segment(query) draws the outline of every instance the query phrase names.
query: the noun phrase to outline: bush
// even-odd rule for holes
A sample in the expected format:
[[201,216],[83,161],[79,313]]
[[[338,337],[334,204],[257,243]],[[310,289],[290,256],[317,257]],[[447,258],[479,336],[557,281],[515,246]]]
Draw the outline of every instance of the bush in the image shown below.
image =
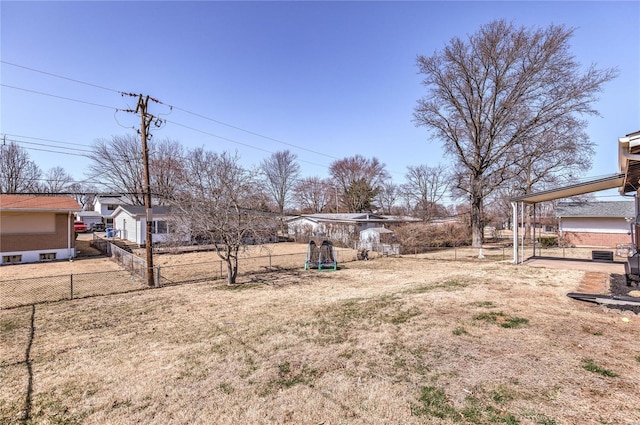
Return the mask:
[[556,236],[543,236],[541,237],[540,238],[540,243],[542,247],[543,248],[547,248],[558,247],[558,237]]
[[470,244],[470,228],[460,223],[431,224],[425,223],[413,223],[400,226],[395,229],[396,240],[402,247],[403,251],[408,252],[421,252],[431,248],[452,247]]

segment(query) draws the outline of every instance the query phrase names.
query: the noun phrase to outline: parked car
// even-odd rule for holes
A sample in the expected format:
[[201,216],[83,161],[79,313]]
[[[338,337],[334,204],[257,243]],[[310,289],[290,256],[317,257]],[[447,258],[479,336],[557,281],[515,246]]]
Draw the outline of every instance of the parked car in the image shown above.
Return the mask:
[[94,232],[97,231],[105,231],[105,224],[103,223],[92,223],[90,227],[90,230]]
[[75,232],[80,233],[88,232],[86,231],[88,230],[86,224],[82,221],[77,220],[77,221],[74,222],[74,228]]

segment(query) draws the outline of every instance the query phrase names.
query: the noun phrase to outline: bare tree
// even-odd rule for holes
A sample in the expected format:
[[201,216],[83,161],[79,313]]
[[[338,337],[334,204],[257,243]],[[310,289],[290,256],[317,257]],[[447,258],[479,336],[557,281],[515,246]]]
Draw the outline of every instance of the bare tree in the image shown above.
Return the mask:
[[[144,192],[142,154],[140,141],[134,135],[125,135],[123,136],[114,136],[110,139],[97,139],[93,146],[93,152],[90,156],[92,162],[89,166],[89,172],[94,175],[99,176],[107,190],[126,193],[134,205],[144,205]],[[157,142],[152,138],[148,142],[150,160],[149,163],[151,190],[156,199],[164,199],[170,196],[184,180],[181,176],[182,148],[178,142],[168,139],[163,139]]]
[[38,191],[41,174],[41,170],[29,157],[28,153],[14,141],[8,144],[0,146],[0,193],[9,193],[32,192]]
[[429,57],[418,56],[417,63],[428,93],[418,102],[414,115],[416,125],[428,127],[433,138],[443,141],[445,152],[459,163],[456,186],[465,193],[469,202],[473,245],[481,249],[483,238],[483,201],[506,180],[513,177],[513,165],[517,158],[517,146],[537,138],[547,129],[552,128],[567,117],[579,114],[598,114],[592,106],[603,84],[616,76],[617,71],[613,69],[598,70],[592,65],[583,73],[569,50],[569,42],[574,30],[552,25],[545,29],[530,30],[499,20],[483,26],[466,40],[454,37],[445,48]]
[[96,187],[90,184],[76,182],[72,183],[68,187],[68,191],[72,192],[72,196],[81,206],[83,210],[90,210],[94,205],[97,192]]
[[402,187],[405,196],[416,215],[426,222],[436,216],[438,211],[443,209],[438,205],[450,188],[450,176],[445,168],[441,165],[432,168],[425,164],[417,166],[407,166],[406,182]]
[[334,197],[334,191],[337,190],[328,180],[324,180],[317,177],[310,177],[299,180],[294,189],[293,194],[293,198],[301,212],[314,213],[322,213],[328,206],[337,204],[337,201]]
[[263,160],[259,166],[264,176],[267,190],[277,206],[278,213],[283,214],[300,173],[300,167],[296,160],[296,155],[287,150],[274,153],[269,157]]
[[57,166],[48,170],[45,174],[40,185],[40,190],[41,192],[53,194],[68,191],[73,179],[61,166]]
[[110,190],[127,194],[133,205],[144,205],[143,172],[141,145],[135,136],[130,135],[114,136],[110,139],[99,139],[95,141],[90,157],[92,161],[88,168],[89,173],[99,177],[105,187]]
[[[349,212],[358,212],[362,210],[363,205],[372,205],[374,199],[381,184],[390,177],[385,168],[384,164],[379,162],[377,158],[368,159],[360,155],[355,156],[335,161],[330,165],[330,174],[332,179],[341,190],[342,202],[343,207]],[[363,196],[369,198],[365,200]]]
[[183,168],[182,164],[184,155],[184,147],[176,140],[165,138],[156,143],[152,140],[150,151],[150,159],[149,164],[151,185],[153,194],[159,204],[162,205],[166,204],[173,194],[180,190],[184,182]]
[[381,209],[383,214],[392,214],[392,211],[397,202],[400,198],[401,192],[399,186],[391,182],[387,181],[382,183],[379,187],[379,191],[376,198],[376,201]]
[[265,237],[275,234],[276,224],[273,215],[260,212],[259,208],[264,204],[264,196],[257,183],[257,175],[241,167],[238,162],[238,156],[227,153],[218,154],[197,149],[187,155],[184,174],[188,188],[174,196],[173,206],[177,220],[182,224],[176,227],[185,229],[193,236],[203,237],[215,244],[217,256],[226,262],[228,272],[227,281],[228,285],[235,284],[238,273],[238,255],[241,248],[250,240],[261,242]]
[[[595,143],[591,142],[585,131],[586,123],[581,121],[576,121],[572,116],[566,116],[564,120],[558,122],[553,126],[541,128],[539,134],[533,139],[517,145],[517,152],[515,160],[515,186],[518,192],[516,196],[529,194],[535,191],[548,189],[563,182],[568,182],[584,174],[585,171],[591,168]],[[527,239],[531,239],[531,204],[527,204],[525,215],[525,235]]]

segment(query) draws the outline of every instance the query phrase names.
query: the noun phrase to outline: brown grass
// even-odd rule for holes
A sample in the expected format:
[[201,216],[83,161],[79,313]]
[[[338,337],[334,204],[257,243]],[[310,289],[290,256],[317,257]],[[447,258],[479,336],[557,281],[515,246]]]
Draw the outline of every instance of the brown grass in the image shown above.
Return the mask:
[[[474,262],[456,263],[408,258],[381,258],[374,261],[350,263],[335,273],[299,270],[242,277],[245,284],[233,289],[222,284],[204,283],[0,311],[1,363],[0,423],[169,424],[384,424],[491,424],[640,424],[640,354],[640,317],[579,302],[566,297],[580,282],[585,272],[516,266],[503,262]],[[513,319],[518,326],[503,327]]]

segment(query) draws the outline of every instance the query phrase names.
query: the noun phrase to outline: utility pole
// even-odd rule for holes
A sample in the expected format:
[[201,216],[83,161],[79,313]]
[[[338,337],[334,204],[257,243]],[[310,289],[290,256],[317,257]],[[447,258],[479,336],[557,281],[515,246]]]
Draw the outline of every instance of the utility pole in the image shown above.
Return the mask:
[[154,277],[152,237],[153,231],[153,222],[151,192],[150,182],[149,159],[147,140],[151,138],[149,131],[149,127],[152,123],[158,128],[161,124],[161,120],[149,113],[148,112],[148,106],[149,100],[159,103],[159,101],[149,96],[145,96],[128,93],[127,95],[134,97],[138,96],[138,102],[135,111],[131,110],[127,110],[127,112],[139,113],[141,120],[141,126],[138,132],[141,136],[142,148],[143,180],[144,178],[144,198],[146,217],[146,226],[145,243],[147,268],[146,273],[148,286],[155,287]]

